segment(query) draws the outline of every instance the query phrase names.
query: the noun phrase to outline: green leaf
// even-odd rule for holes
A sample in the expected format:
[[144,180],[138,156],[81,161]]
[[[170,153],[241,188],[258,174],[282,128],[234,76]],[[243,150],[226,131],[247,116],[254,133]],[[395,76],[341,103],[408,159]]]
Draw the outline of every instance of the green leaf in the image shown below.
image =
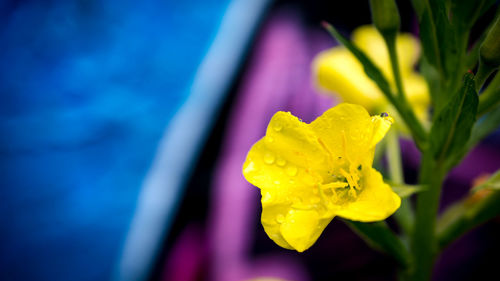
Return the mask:
[[450,74],[450,65],[455,65],[455,60],[453,60],[456,53],[455,35],[448,20],[447,13],[444,1],[434,0],[425,1],[425,9],[423,12],[420,22],[420,34],[424,55],[430,64],[434,66],[445,78]]
[[489,192],[483,189],[484,194],[477,196],[479,198],[471,198],[460,201],[449,207],[438,220],[437,227],[437,235],[439,247],[442,249],[467,232],[481,224],[499,215],[500,215],[500,191],[494,190]]
[[471,28],[478,18],[492,6],[497,0],[476,0],[472,1],[468,0],[451,0],[451,7],[450,11],[453,24],[459,29],[463,29],[467,30]]
[[365,223],[345,220],[348,226],[366,242],[370,247],[390,255],[397,260],[402,267],[407,267],[409,264],[409,254],[403,243],[399,237],[395,235],[393,231],[388,227],[385,221],[370,223]]
[[478,97],[475,90],[475,85],[472,74],[468,73],[464,77],[464,81],[461,88],[443,108],[438,114],[432,126],[430,136],[430,149],[435,159],[439,162],[446,161],[446,168],[452,168],[460,158],[456,155],[463,152],[463,148],[468,142],[471,132],[472,127],[475,123],[478,103]]
[[500,105],[495,106],[490,112],[486,114],[480,119],[475,123],[472,129],[470,138],[466,146],[463,147],[462,151],[456,154],[455,156],[456,160],[452,160],[458,162],[462,158],[484,138],[500,127]]
[[423,52],[424,56],[429,64],[435,68],[438,72],[443,73],[444,71],[443,64],[440,56],[439,45],[435,24],[429,11],[427,9],[423,12],[420,24],[420,35]]
[[497,14],[493,20],[489,23],[488,27],[483,30],[480,36],[469,50],[466,59],[465,65],[467,69],[474,69],[476,66],[478,62],[479,56],[479,51],[480,47],[486,38],[489,32],[494,25],[496,21],[497,18],[500,17],[500,9],[497,13]]
[[478,115],[479,117],[486,113],[491,111],[500,104],[500,75],[497,71],[497,73],[491,81],[487,87],[482,93],[479,98]]
[[497,129],[500,125],[500,105],[498,105],[475,124],[472,130],[470,139],[467,146],[468,150],[472,148],[476,145],[484,138]]
[[475,187],[474,188],[472,191],[475,192],[486,189],[491,190],[500,190],[500,170],[499,170],[492,175],[492,177],[491,175],[487,181]]
[[423,185],[415,185],[399,184],[391,182],[386,180],[385,182],[390,185],[392,189],[399,197],[403,198],[407,198],[414,194],[427,190],[427,186]]

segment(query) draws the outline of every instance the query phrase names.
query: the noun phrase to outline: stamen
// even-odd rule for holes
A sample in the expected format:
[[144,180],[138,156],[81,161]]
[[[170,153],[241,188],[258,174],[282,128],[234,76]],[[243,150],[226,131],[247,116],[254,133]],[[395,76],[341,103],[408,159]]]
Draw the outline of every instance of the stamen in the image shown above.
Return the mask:
[[351,174],[348,173],[343,169],[341,167],[340,172],[346,179],[349,184],[349,186],[353,188],[357,188],[357,184],[353,179],[351,175]]
[[[358,185],[360,178],[358,173],[359,171],[355,166],[351,164],[350,169],[350,174],[354,182],[356,183],[354,187],[358,189],[359,188]],[[360,165],[359,167],[361,167]]]
[[357,194],[354,188],[350,189],[349,188],[348,195],[351,197],[356,198],[357,196]]
[[331,183],[325,184],[320,187],[323,189],[328,189],[343,188],[348,186],[348,183],[344,182],[333,182]]

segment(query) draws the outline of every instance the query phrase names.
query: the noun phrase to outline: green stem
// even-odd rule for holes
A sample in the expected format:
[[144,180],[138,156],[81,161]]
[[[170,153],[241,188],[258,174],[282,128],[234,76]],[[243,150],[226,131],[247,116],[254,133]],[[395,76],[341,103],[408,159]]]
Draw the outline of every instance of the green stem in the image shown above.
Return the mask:
[[398,59],[396,45],[396,38],[395,34],[393,35],[388,35],[384,36],[385,41],[388,49],[390,59],[394,78],[398,92],[398,94],[400,99],[405,100],[406,98],[400,72]]
[[390,101],[394,104],[400,114],[404,119],[412,134],[418,147],[422,150],[424,146],[424,141],[426,138],[426,133],[421,124],[416,117],[413,111],[410,107],[407,101],[403,83],[400,71],[396,45],[396,33],[392,34],[385,34],[383,35],[388,51],[391,63],[394,79],[398,93],[398,97]]
[[427,185],[429,189],[419,194],[417,201],[416,219],[411,244],[414,265],[410,273],[412,281],[420,281],[429,280],[431,276],[434,262],[437,252],[437,243],[435,235],[436,221],[442,184],[445,174],[443,164],[435,162],[430,153],[425,153],[422,162],[420,180],[421,184]]
[[[389,164],[389,171],[391,179],[394,183],[399,184],[404,184],[404,179],[401,160],[399,141],[398,135],[396,129],[392,129],[388,132],[387,139],[387,157]],[[411,233],[414,218],[409,199],[405,198],[406,199],[402,199],[401,205],[395,214],[395,217],[403,233],[407,235]]]
[[402,117],[405,123],[409,129],[416,144],[420,151],[423,151],[426,147],[427,143],[427,133],[413,111],[406,102],[406,100],[402,102],[399,100],[393,100],[392,102],[398,111],[398,112]]

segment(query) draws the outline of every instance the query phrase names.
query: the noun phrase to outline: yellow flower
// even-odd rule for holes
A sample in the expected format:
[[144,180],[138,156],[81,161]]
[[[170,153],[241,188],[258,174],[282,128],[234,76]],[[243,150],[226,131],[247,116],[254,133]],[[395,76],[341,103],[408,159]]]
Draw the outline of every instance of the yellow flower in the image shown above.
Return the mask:
[[280,246],[289,249],[294,249],[301,252],[309,248],[318,238],[324,229],[334,216],[340,216],[351,220],[367,222],[384,220],[399,208],[401,200],[383,180],[381,174],[372,168],[375,146],[384,136],[391,126],[392,118],[388,116],[370,116],[364,108],[358,105],[343,103],[332,108],[309,124],[303,122],[288,112],[277,112],[271,119],[265,136],[251,147],[243,167],[243,174],[248,181],[261,189],[262,214],[261,221],[268,236]]
[[[338,93],[344,101],[359,104],[367,108],[370,113],[386,109],[387,101],[378,87],[365,73],[361,64],[345,47],[339,46],[323,52],[316,57],[313,63],[313,67],[318,86],[326,91]],[[415,64],[419,58],[420,50],[418,41],[411,34],[399,34],[396,45],[402,79],[408,100],[415,110],[417,115],[424,117],[426,111],[429,104],[429,91],[424,78],[413,70]],[[363,26],[358,28],[353,32],[352,41],[357,46],[377,65],[394,88],[395,84],[387,48],[381,34],[372,26]]]

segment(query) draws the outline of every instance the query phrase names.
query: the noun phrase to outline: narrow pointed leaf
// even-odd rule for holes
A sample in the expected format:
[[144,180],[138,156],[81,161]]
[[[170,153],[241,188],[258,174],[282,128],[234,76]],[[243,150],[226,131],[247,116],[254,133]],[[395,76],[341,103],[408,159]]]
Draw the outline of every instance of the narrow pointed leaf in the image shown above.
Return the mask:
[[387,181],[386,181],[391,187],[392,189],[399,197],[403,198],[407,198],[414,194],[427,190],[427,187],[424,185],[414,185],[398,184]]
[[498,105],[475,124],[472,130],[470,140],[467,146],[469,150],[470,149],[479,143],[481,140],[500,127],[500,105]]
[[461,88],[441,110],[432,126],[429,140],[431,152],[437,161],[446,161],[447,168],[451,168],[460,160],[463,155],[463,148],[468,142],[476,117],[478,102],[478,97],[475,90],[475,85],[472,74],[469,73],[465,75],[463,84]]
[[385,221],[370,223],[365,223],[345,220],[348,226],[364,240],[370,247],[390,255],[403,267],[407,267],[409,264],[409,255],[408,251],[398,236],[396,236],[392,230],[388,227]]
[[499,170],[496,172],[491,176],[490,176],[488,180],[487,180],[483,183],[477,186],[473,189],[473,192],[478,192],[478,191],[486,189],[491,190],[500,190],[500,170]]
[[484,223],[500,214],[500,204],[497,203],[500,201],[500,191],[496,190],[486,190],[477,191],[477,195],[473,194],[476,198],[472,198],[460,201],[449,207],[439,219],[437,223],[437,235],[439,247],[443,249],[458,238],[467,232],[483,223]]

